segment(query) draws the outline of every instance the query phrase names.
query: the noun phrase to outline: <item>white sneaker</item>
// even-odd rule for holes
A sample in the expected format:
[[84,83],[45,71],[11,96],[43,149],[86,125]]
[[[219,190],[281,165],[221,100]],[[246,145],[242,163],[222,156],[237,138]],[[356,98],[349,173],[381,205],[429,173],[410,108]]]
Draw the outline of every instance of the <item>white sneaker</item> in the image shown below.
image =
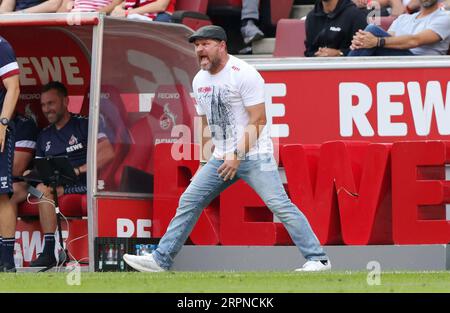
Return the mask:
[[124,261],[130,266],[138,271],[143,272],[162,272],[166,271],[166,270],[158,265],[151,254],[150,254],[143,256],[139,256],[127,254],[124,254],[123,257]]
[[317,260],[310,260],[312,261],[308,261],[300,268],[294,270],[296,271],[303,272],[322,271],[326,271],[331,270],[331,264],[329,260],[324,265],[321,261]]

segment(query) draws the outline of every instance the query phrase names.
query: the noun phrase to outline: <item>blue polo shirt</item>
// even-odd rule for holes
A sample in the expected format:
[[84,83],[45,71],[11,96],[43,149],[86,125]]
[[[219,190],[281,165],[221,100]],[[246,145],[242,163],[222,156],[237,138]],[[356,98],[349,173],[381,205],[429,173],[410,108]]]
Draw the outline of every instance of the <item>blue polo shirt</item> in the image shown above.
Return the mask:
[[[58,130],[54,124],[52,124],[42,130],[38,136],[36,144],[36,157],[59,156],[67,156],[69,161],[74,168],[86,164],[88,135],[88,118],[81,116],[72,114],[70,119],[65,126]],[[79,185],[86,186],[86,174],[79,175]],[[77,192],[65,192],[66,193],[79,193]]]
[[[0,155],[0,194],[7,194],[11,195],[13,191],[12,169],[13,165],[14,147],[15,137],[14,139],[15,131],[14,122],[11,122],[8,128],[6,135],[5,149]],[[19,69],[14,52],[11,46],[4,38],[0,36],[0,113],[2,110],[6,93],[6,89],[3,84],[4,80],[12,76],[19,74]]]
[[15,140],[15,151],[21,151],[25,152],[34,153],[36,146],[36,141],[39,130],[36,123],[32,118],[23,116],[24,115],[17,114],[13,120],[15,124],[16,129]]
[[16,4],[15,11],[23,10],[40,4],[41,3],[47,1],[45,0],[16,0]]
[[13,50],[9,43],[2,37],[0,35],[0,76],[1,80],[0,87],[0,112],[2,111],[4,99],[6,94],[6,90],[3,84],[3,80],[9,77],[19,74],[19,67]]

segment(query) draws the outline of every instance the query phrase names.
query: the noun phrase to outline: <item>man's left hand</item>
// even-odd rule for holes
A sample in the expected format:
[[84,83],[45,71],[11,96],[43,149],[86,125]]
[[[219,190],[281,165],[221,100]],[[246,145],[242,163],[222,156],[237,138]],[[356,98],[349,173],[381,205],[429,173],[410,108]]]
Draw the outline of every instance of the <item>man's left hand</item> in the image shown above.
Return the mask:
[[337,49],[329,48],[324,48],[320,47],[318,51],[316,51],[314,55],[317,57],[336,57],[341,56],[341,51]]
[[233,152],[224,156],[224,163],[219,167],[217,171],[220,177],[222,177],[224,181],[231,180],[234,178],[240,165],[240,161]]
[[350,50],[355,50],[365,48],[371,48],[376,47],[378,42],[378,38],[371,33],[366,31],[360,30],[353,36],[353,41],[352,39]]

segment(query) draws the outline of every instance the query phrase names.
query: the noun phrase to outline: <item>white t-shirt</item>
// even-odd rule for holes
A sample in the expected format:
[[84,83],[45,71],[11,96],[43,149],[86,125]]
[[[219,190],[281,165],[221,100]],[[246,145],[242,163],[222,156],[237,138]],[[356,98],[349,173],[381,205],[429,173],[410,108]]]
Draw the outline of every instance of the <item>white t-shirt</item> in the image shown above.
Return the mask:
[[446,55],[449,48],[450,40],[450,16],[444,11],[438,8],[436,11],[422,18],[416,18],[420,12],[412,14],[402,14],[393,22],[389,29],[389,32],[394,32],[395,36],[408,35],[416,34],[428,29],[433,31],[441,37],[441,41],[433,44],[419,46],[419,47],[410,49],[413,54],[418,55]]
[[[219,73],[212,75],[207,70],[200,70],[195,77],[193,81],[193,89],[197,103],[196,110],[199,115],[206,115],[212,136],[212,141],[215,146],[213,155],[217,158],[221,158],[227,153],[232,153],[237,147],[238,142],[240,141],[248,124],[249,117],[245,107],[249,107],[258,104],[265,103],[264,86],[264,80],[254,67],[243,61],[229,54],[229,59],[226,65]],[[248,156],[260,153],[273,153],[273,145],[269,135],[269,126],[266,125],[260,133],[257,141],[247,154]]]

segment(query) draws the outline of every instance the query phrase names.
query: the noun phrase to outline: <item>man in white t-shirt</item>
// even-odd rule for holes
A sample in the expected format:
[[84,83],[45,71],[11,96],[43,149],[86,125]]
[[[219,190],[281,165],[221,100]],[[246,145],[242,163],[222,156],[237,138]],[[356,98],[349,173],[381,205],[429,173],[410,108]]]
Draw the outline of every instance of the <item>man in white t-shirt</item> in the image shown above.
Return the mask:
[[[330,262],[306,218],[287,196],[278,172],[278,167],[273,156],[273,147],[266,122],[265,107],[264,80],[255,68],[243,61],[227,53],[226,34],[222,27],[210,25],[200,28],[188,40],[194,43],[201,69],[193,80],[193,89],[197,103],[196,108],[202,119],[201,153],[203,158],[200,162],[200,166],[191,183],[181,197],[178,209],[158,247],[151,255],[144,256],[124,255],[124,260],[132,267],[139,271],[156,272],[168,270],[172,265],[175,257],[187,239],[203,209],[224,190],[239,179],[246,181],[259,195],[270,209],[285,226],[293,241],[307,261],[298,271],[322,271],[331,269]],[[208,123],[214,150],[211,158],[203,147],[207,147],[205,132]]]
[[349,56],[369,56],[373,55],[380,56],[419,55],[446,55],[449,48],[450,40],[450,16],[444,11],[440,9],[438,0],[420,0],[421,7],[419,12],[412,14],[403,14],[394,21],[387,32],[375,25],[368,25],[364,31],[360,30],[354,35]]

